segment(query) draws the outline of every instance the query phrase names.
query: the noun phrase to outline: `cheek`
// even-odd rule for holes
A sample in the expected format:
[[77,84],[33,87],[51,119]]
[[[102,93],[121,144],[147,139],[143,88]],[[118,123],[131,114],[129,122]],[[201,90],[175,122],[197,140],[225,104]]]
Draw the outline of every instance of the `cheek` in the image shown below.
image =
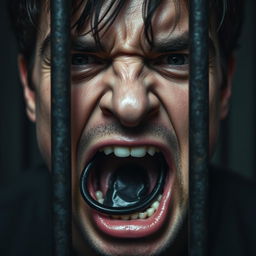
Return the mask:
[[88,119],[88,111],[86,111],[86,95],[84,95],[83,91],[79,89],[73,89],[72,87],[71,100],[71,105],[72,105],[71,110],[71,114],[72,134],[72,149],[74,149],[76,144],[84,125],[84,120]]
[[163,103],[165,110],[167,113],[169,121],[177,136],[181,149],[181,150],[185,150],[187,146],[188,142],[188,86],[184,84],[180,84],[182,85],[169,85],[171,86],[164,88],[167,90],[162,90],[162,95]]
[[174,91],[173,95],[175,95],[173,98],[173,102],[171,108],[172,112],[172,116],[174,128],[176,132],[181,144],[187,144],[188,130],[188,119],[189,121],[188,114],[188,109],[189,111],[188,102],[188,90],[187,86],[182,88],[175,88]]
[[99,113],[98,103],[100,98],[104,92],[105,88],[104,89],[104,84],[102,82],[100,74],[98,77],[93,79],[90,81],[82,83],[78,85],[72,85],[71,94],[71,112],[72,134],[72,148],[75,152],[79,140],[81,136],[85,129],[90,129],[90,123],[93,123],[95,126],[94,116],[102,117]]
[[71,136],[72,158],[72,184],[73,202],[75,206],[79,205],[80,196],[79,183],[79,173],[78,168],[79,164],[79,160],[77,157],[77,148],[81,137],[86,128],[87,129],[90,128],[90,123],[96,124],[92,121],[93,117],[98,115],[99,108],[97,106],[100,97],[104,91],[103,84],[99,80],[95,78],[88,82],[77,85],[72,84],[71,95]]
[[188,190],[188,181],[189,177],[188,172],[188,168],[189,158],[188,159],[189,132],[189,90],[187,85],[178,85],[173,88],[172,96],[170,100],[169,107],[169,116],[171,120],[176,134],[178,139],[181,153],[180,157],[180,161],[181,167],[180,165],[181,176],[180,178],[182,183],[183,195],[184,199],[187,198]]

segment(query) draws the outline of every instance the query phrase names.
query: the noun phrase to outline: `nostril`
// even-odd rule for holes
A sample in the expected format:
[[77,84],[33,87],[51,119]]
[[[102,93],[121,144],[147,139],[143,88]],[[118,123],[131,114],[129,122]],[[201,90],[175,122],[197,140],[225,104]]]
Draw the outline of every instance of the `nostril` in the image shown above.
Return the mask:
[[127,104],[128,102],[124,103],[126,104],[122,104],[116,105],[115,109],[115,113],[117,117],[122,124],[126,126],[136,126],[140,124],[144,119],[147,112],[148,103],[146,101],[145,103],[141,102],[133,102],[133,104]]
[[100,106],[102,112],[104,116],[108,117],[113,115],[111,111],[109,109],[102,106]]
[[109,116],[113,115],[112,106],[112,93],[113,92],[109,91],[105,93],[100,100],[99,104],[99,108],[100,108],[103,114],[103,115],[108,116]]
[[156,95],[152,93],[150,93],[148,97],[149,97],[149,101],[148,114],[151,116],[153,116],[157,114],[158,112],[159,114],[161,103],[160,105],[160,101]]
[[105,118],[113,118],[117,121],[124,126],[129,127],[134,127],[139,125],[147,119],[149,118],[151,119],[159,112],[160,106],[160,102],[156,95],[152,92],[147,91],[141,85],[132,84],[134,85],[121,86],[113,88],[113,90],[106,92],[102,97],[99,103],[99,106]]

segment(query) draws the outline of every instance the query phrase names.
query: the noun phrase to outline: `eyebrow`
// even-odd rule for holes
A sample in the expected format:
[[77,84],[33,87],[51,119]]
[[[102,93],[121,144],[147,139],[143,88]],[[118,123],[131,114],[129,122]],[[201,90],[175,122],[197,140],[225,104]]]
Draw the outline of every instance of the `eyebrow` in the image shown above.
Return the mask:
[[187,32],[177,36],[173,36],[170,38],[156,41],[153,46],[152,49],[152,51],[160,53],[168,52],[185,50],[189,48],[189,36]]
[[94,53],[101,51],[104,51],[104,47],[100,48],[101,47],[97,44],[96,44],[94,40],[85,38],[83,37],[78,37],[74,39],[73,38],[71,45],[72,50],[75,51],[89,52]]
[[[103,49],[101,48],[97,45],[95,43],[93,40],[89,40],[85,38],[79,37],[71,39],[71,49],[74,51],[90,52],[93,53],[98,52],[104,50],[104,48],[102,45]],[[43,41],[40,48],[40,56],[43,57],[48,49],[50,48],[50,46],[51,38],[50,33]]]
[[[174,36],[168,39],[156,41],[152,48],[152,51],[159,53],[174,52],[180,51],[189,50],[190,39],[189,38],[189,34],[190,33],[186,32],[182,34],[177,36]],[[214,54],[216,53],[216,49],[213,41],[209,36],[209,52],[210,54]]]
[[[161,53],[172,52],[187,50],[189,49],[189,34],[190,33],[186,32],[182,34],[168,39],[156,41],[153,46],[152,49],[153,52]],[[72,38],[71,46],[72,50],[77,51],[88,52],[95,53],[103,50],[104,52],[104,48],[102,45],[103,49],[96,45],[94,41],[93,40],[89,40],[83,37]],[[50,33],[43,41],[40,48],[40,56],[43,57],[48,49],[50,48],[50,44],[51,38]],[[209,36],[209,50],[210,54],[215,55],[216,51],[215,45],[213,41]]]

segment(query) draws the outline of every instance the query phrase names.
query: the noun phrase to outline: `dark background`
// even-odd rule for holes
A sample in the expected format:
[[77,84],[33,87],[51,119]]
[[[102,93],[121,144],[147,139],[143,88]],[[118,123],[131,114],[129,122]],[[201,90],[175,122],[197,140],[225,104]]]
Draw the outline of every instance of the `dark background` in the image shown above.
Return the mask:
[[[256,69],[256,31],[255,27],[256,17],[255,13],[256,9],[256,0],[248,0],[245,12],[245,19],[244,28],[240,42],[241,45],[237,52],[237,69],[234,80],[233,89],[232,108],[228,119],[223,124],[218,149],[214,158],[214,162],[226,166],[248,178],[252,179],[256,179],[256,159],[255,155],[256,149],[256,140],[254,131],[256,124],[256,118],[255,111],[256,107],[254,99],[255,95]],[[18,75],[16,62],[17,56],[17,52],[16,43],[9,24],[5,6],[5,1],[0,0],[0,10],[1,14],[0,19],[1,36],[0,45],[1,66],[0,71],[1,82],[0,105],[1,112],[0,127],[0,185],[7,184],[19,173],[24,171],[29,167],[41,162],[41,160],[36,143],[34,127],[26,118],[21,86]]]

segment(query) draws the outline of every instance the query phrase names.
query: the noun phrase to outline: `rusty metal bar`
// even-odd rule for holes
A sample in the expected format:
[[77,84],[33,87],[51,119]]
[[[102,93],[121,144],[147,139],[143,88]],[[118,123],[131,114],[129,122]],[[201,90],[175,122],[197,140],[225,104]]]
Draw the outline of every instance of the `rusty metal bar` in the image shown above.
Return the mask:
[[208,186],[208,165],[209,155],[208,151],[209,145],[209,108],[208,67],[208,42],[209,38],[208,31],[208,20],[209,10],[208,0],[190,0],[190,20],[189,24],[190,38],[190,63],[189,112],[190,127],[189,132],[189,163],[190,167],[189,174],[190,182],[189,191],[190,195],[189,212],[189,256],[204,256],[208,255],[207,250],[207,208]]
[[52,135],[51,139],[52,145],[52,169],[53,191],[53,220],[54,226],[53,230],[54,242],[54,249],[53,256],[71,256],[71,169],[71,152],[70,148],[71,144],[70,133],[70,20],[71,0],[52,0],[51,3],[51,86],[51,115]]

